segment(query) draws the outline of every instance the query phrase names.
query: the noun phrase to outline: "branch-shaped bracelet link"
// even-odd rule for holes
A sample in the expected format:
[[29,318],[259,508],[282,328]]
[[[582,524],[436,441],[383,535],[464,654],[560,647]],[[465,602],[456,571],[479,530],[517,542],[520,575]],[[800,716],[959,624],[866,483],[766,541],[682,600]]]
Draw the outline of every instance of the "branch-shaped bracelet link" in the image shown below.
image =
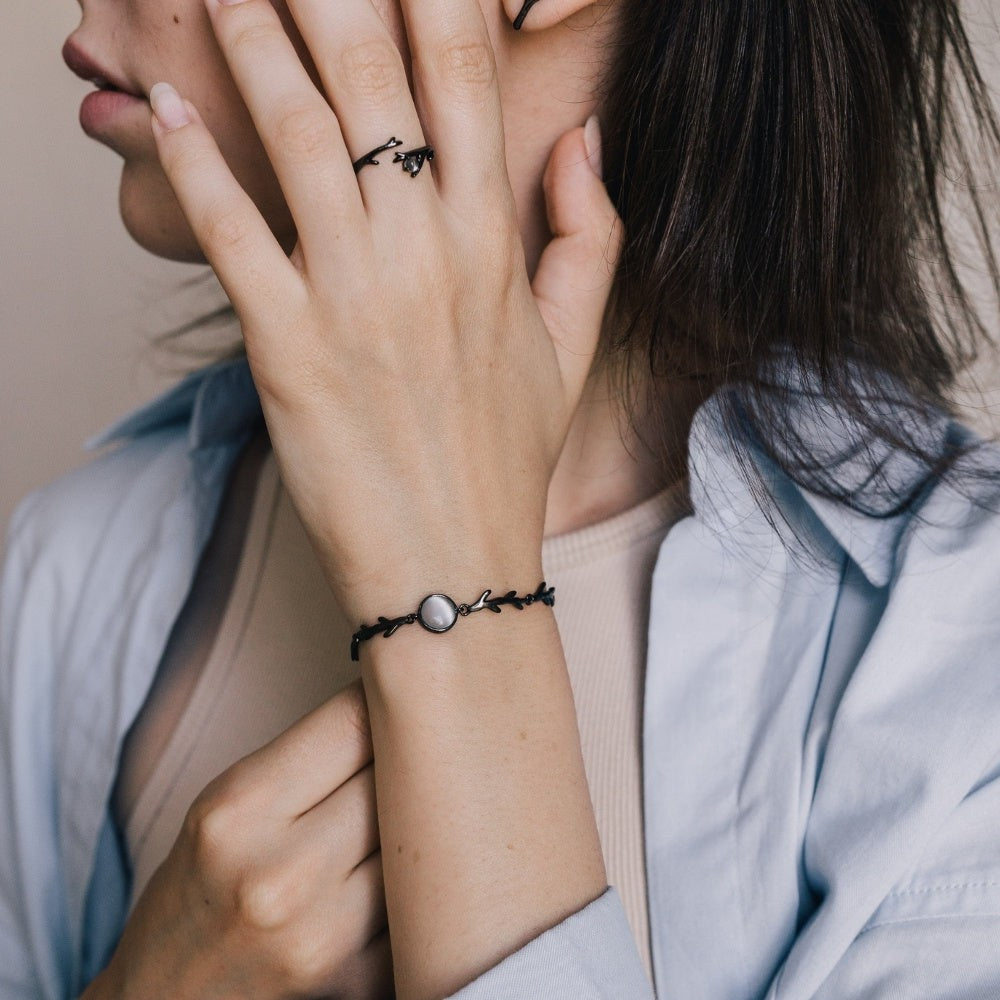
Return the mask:
[[359,661],[359,643],[380,633],[385,637],[390,637],[397,629],[406,624],[418,623],[428,631],[440,633],[450,630],[460,616],[466,617],[471,614],[486,609],[500,614],[502,605],[511,605],[520,610],[537,602],[550,606],[554,605],[555,587],[546,587],[546,583],[542,580],[535,592],[519,596],[513,590],[501,597],[490,598],[491,589],[484,590],[474,603],[457,604],[445,594],[429,594],[421,601],[417,611],[392,619],[380,615],[376,625],[362,624],[352,637],[351,646],[351,661]]

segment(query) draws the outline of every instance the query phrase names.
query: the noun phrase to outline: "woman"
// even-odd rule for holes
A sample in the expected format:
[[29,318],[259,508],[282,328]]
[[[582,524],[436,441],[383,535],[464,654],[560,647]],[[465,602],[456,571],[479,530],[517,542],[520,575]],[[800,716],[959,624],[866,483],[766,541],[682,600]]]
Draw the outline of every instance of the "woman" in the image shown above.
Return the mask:
[[[121,211],[132,236],[156,254],[212,264],[240,320],[247,357],[206,369],[102,438],[120,445],[21,505],[10,532],[3,593],[3,781],[9,820],[0,854],[0,980],[4,997],[652,997],[983,997],[1000,990],[997,689],[999,452],[958,422],[944,394],[978,329],[939,226],[938,171],[963,150],[946,84],[954,69],[994,150],[1000,139],[953,5],[944,1],[828,4],[509,0],[176,1],[86,0],[65,59],[103,89],[81,109],[84,129],[123,156]],[[912,254],[928,237],[943,255],[942,280],[959,305],[936,320]],[[974,188],[988,263],[996,262]]]

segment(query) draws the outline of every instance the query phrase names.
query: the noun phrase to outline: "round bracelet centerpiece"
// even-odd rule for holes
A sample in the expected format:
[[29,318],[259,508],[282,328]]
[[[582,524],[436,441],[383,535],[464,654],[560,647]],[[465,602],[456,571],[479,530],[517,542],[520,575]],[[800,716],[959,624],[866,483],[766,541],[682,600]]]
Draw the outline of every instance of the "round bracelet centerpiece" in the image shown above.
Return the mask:
[[457,605],[447,595],[439,594],[431,594],[423,599],[417,611],[417,621],[427,630],[439,633],[449,630],[456,622],[458,615]]
[[499,614],[505,604],[520,610],[537,602],[550,606],[554,604],[554,587],[547,587],[543,580],[534,592],[519,597],[514,589],[501,596],[491,598],[492,589],[485,589],[474,603],[457,604],[447,595],[437,593],[426,596],[421,602],[417,610],[392,619],[380,615],[376,625],[362,624],[351,638],[351,661],[359,661],[359,644],[379,633],[388,638],[404,625],[418,623],[426,630],[441,634],[451,629],[459,616],[466,617],[473,613],[486,609]]

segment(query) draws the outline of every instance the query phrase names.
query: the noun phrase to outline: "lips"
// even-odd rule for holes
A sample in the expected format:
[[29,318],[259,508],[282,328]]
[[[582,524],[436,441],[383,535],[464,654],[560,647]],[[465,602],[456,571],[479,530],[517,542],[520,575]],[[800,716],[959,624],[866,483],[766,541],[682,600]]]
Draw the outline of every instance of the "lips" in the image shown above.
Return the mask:
[[69,69],[80,78],[95,84],[101,90],[119,91],[142,99],[146,96],[138,89],[129,84],[113,71],[104,67],[84,51],[71,36],[66,41],[62,49],[62,56]]

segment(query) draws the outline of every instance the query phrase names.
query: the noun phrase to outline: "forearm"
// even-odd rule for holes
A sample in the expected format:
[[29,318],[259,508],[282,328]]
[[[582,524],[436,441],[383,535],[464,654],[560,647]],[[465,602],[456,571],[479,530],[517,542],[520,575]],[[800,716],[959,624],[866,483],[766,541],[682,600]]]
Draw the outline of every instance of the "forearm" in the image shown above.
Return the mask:
[[[522,610],[506,606],[500,616],[483,610],[460,620],[446,635],[431,634],[417,625],[406,626],[388,639],[378,636],[362,645],[361,661],[373,739],[377,804],[388,916],[398,1000],[430,1000],[450,995],[509,954],[600,895],[608,885],[583,763],[575,710],[560,638],[551,608],[535,604]],[[519,570],[516,582],[476,569],[474,585],[467,564],[452,575],[470,590],[449,592],[457,602],[474,600],[489,585],[497,596],[513,589],[522,594],[542,580],[540,560]]]

